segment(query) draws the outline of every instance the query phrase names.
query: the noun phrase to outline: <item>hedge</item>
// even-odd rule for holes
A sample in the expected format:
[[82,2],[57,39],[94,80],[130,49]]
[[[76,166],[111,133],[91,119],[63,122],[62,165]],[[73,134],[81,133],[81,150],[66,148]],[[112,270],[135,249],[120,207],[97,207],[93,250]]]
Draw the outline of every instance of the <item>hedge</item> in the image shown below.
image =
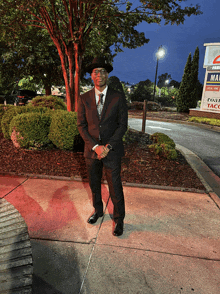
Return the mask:
[[77,136],[79,133],[77,126],[77,113],[75,112],[69,112],[62,110],[57,110],[52,116],[51,126],[50,127],[49,138],[52,142],[58,148],[62,150],[73,150],[74,145],[74,141]]
[[63,110],[67,110],[67,106],[66,105],[61,98],[58,98],[60,97],[49,95],[51,96],[38,96],[32,99],[30,103],[29,102],[28,107],[46,107],[53,110],[57,110],[59,109]]
[[11,139],[15,147],[28,149],[33,147],[38,148],[42,147],[50,142],[48,138],[49,131],[51,122],[51,115],[48,111],[47,113],[25,113],[18,115],[14,116],[10,123],[10,127]]
[[44,113],[49,111],[48,108],[42,107],[37,107],[19,106],[15,106],[10,109],[6,111],[2,118],[1,123],[1,127],[3,134],[6,139],[10,139],[11,137],[10,128],[10,124],[12,120],[14,117],[23,113],[37,112]]
[[0,107],[0,133],[2,131],[1,126],[1,121],[3,116],[6,112],[7,111],[15,107],[14,105],[7,105],[1,104]]

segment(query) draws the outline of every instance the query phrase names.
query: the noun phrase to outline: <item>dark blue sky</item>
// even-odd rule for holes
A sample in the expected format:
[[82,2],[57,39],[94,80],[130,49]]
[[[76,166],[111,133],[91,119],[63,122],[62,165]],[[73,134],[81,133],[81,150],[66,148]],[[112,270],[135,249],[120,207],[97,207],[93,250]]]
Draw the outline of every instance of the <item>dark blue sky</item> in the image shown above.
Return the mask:
[[191,4],[195,5],[199,4],[203,13],[202,15],[187,17],[184,24],[176,25],[162,25],[142,23],[136,29],[145,33],[145,37],[150,39],[149,43],[137,49],[124,49],[124,52],[120,53],[115,57],[113,65],[114,69],[110,76],[116,76],[122,81],[134,84],[149,79],[153,82],[155,78],[156,62],[154,55],[160,45],[166,46],[167,52],[166,57],[162,60],[159,61],[158,76],[166,72],[171,75],[172,79],[180,82],[181,81],[187,59],[190,51],[193,57],[196,48],[198,45],[200,51],[199,74],[199,79],[202,84],[204,83],[205,71],[203,65],[205,50],[204,43],[220,42],[220,0],[188,0],[183,3],[188,6]]

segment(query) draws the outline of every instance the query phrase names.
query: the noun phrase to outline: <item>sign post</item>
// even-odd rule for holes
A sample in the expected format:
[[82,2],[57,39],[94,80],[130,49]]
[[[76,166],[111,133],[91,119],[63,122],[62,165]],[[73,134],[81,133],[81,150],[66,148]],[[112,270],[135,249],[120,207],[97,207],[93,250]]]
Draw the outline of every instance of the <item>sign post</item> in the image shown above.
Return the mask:
[[146,120],[146,116],[147,104],[147,100],[144,100],[143,112],[142,127],[142,133],[145,133],[145,128]]

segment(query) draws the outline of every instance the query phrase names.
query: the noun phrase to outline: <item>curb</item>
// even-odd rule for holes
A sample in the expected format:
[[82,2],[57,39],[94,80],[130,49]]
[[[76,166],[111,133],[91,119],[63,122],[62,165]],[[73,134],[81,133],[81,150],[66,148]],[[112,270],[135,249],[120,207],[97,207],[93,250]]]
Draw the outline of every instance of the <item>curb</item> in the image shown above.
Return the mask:
[[199,163],[203,165],[204,164],[208,169],[208,166],[193,152],[185,147],[182,146],[178,144],[176,144],[176,149],[180,151],[183,156],[184,156],[191,167],[196,173],[198,177],[201,181],[204,186],[205,186],[207,193],[212,192],[213,192],[213,190],[209,185],[201,174],[198,170],[195,164],[192,159],[192,158],[196,159]]
[[220,178],[214,174],[214,173],[198,156],[190,150],[178,144],[176,144],[176,149],[180,151],[185,157],[187,161],[192,168],[196,173],[198,177],[201,181],[206,189],[206,190],[210,197],[215,203],[220,210],[220,199],[218,195],[214,192],[212,187],[208,184],[206,179],[205,178],[201,173],[198,168],[199,165],[201,171],[202,169],[206,174],[206,176],[210,176],[211,178],[216,179],[217,183],[218,181],[220,186]]
[[[17,176],[29,178],[46,179],[64,181],[71,181],[88,182],[88,179],[84,179],[79,176],[69,177],[60,176],[44,175],[37,174],[17,173],[11,173],[13,172],[4,173],[0,172],[0,175],[8,176]],[[166,190],[177,191],[186,192],[203,193],[207,193],[207,189],[205,190],[201,190],[193,188],[167,186],[153,185],[136,183],[122,182],[122,185],[126,187],[133,187],[144,188],[153,189]],[[107,184],[107,180],[103,180],[105,181],[102,181],[102,184]]]

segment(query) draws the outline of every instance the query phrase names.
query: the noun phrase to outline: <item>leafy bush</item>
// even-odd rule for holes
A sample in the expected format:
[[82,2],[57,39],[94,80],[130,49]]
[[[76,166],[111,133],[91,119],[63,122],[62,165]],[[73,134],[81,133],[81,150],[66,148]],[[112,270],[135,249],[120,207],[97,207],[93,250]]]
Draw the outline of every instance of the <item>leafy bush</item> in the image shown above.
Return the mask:
[[38,96],[31,100],[31,102],[27,105],[30,107],[34,107],[38,106],[45,107],[55,110],[61,109],[62,110],[67,110],[66,104],[64,103],[62,99],[56,96],[52,96],[53,95],[49,96]]
[[175,143],[170,137],[163,133],[156,132],[155,134],[154,132],[154,134],[150,136],[150,138],[153,142],[154,143],[162,144],[163,143],[169,144],[172,148],[175,148]]
[[77,136],[79,133],[77,126],[77,113],[73,112],[69,112],[62,110],[57,110],[52,116],[52,120],[50,128],[49,136],[48,136],[55,146],[62,150],[73,150],[74,145],[74,141]]
[[190,116],[189,121],[194,122],[202,123],[207,124],[218,126],[220,126],[220,119],[205,118],[203,117],[191,117]]
[[139,102],[135,101],[131,103],[130,106],[131,109],[139,110],[143,110],[144,102]]
[[123,142],[126,143],[130,141],[130,127],[128,124],[127,130],[124,135],[122,139]]
[[176,159],[177,157],[177,153],[175,149],[173,148],[168,144],[163,143],[161,144],[155,144],[149,145],[149,148],[153,150],[156,155],[161,155],[168,159]]
[[2,104],[1,106],[0,104],[0,133],[2,131],[1,126],[1,121],[3,116],[6,112],[7,111],[15,107],[16,106],[10,105],[6,105]]
[[16,116],[11,120],[10,127],[11,139],[15,147],[20,148],[40,148],[46,145],[50,142],[48,138],[49,131],[51,120],[51,115],[48,111],[47,113],[24,113]]
[[108,87],[109,86],[117,92],[121,93],[125,98],[125,96],[124,90],[122,84],[123,83],[121,83],[119,78],[115,76],[111,76],[108,80],[107,85],[108,83]]
[[[157,111],[161,109],[160,105],[158,103],[150,101],[147,101],[147,111]],[[139,102],[135,101],[130,104],[130,109],[141,110],[143,110],[144,106],[144,102]]]
[[16,116],[21,114],[24,113],[37,112],[44,113],[50,110],[47,109],[49,108],[41,107],[35,107],[21,106],[17,107],[15,106],[11,108],[10,107],[8,111],[6,111],[2,118],[1,122],[1,126],[4,137],[4,138],[9,139],[11,138],[10,127],[11,120]]
[[177,153],[175,149],[175,144],[173,140],[168,136],[162,133],[154,133],[154,134],[150,136],[150,138],[153,142],[153,144],[149,145],[149,148],[153,150],[156,155],[163,156],[168,159],[176,159],[177,157]]
[[151,101],[148,101],[147,104],[147,110],[150,111],[157,111],[161,110],[161,108],[159,104],[155,102]]
[[157,97],[157,102],[164,107],[175,107],[176,105],[176,99],[173,99],[172,96],[168,95],[165,96]]
[[152,95],[151,95],[153,83],[148,79],[145,81],[140,81],[135,87],[133,92],[130,97],[131,97],[131,101],[135,101],[142,102],[145,100],[152,100]]

